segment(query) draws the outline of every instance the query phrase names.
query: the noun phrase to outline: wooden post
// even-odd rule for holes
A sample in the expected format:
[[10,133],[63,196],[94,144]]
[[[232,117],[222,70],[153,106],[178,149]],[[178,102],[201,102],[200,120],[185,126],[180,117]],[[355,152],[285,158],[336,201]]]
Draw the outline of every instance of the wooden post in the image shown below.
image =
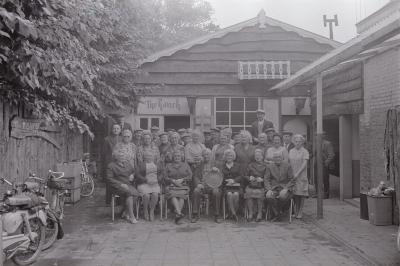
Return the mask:
[[323,126],[323,117],[322,86],[322,74],[318,74],[316,78],[316,100],[317,106],[316,110],[317,122],[317,157],[317,181],[318,179],[317,186],[317,219],[323,219],[323,198],[324,194],[323,187],[323,173],[322,150]]

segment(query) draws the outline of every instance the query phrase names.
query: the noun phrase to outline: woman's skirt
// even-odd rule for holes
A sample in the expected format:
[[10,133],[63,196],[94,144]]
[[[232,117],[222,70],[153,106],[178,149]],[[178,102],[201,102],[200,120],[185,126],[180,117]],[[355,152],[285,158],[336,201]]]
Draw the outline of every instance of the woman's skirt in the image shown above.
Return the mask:
[[188,186],[183,186],[179,187],[173,186],[169,186],[167,187],[166,188],[166,195],[167,199],[174,198],[174,197],[178,198],[187,199],[189,195],[189,190],[190,190]]
[[141,195],[153,193],[160,193],[160,186],[157,184],[149,184],[145,183],[143,184],[139,184],[137,188],[139,192]]
[[265,190],[262,188],[251,188],[248,186],[247,188],[246,186],[244,197],[246,199],[263,199],[265,196]]
[[114,193],[122,197],[127,197],[132,196],[136,197],[140,195],[136,188],[129,184],[126,185],[128,185],[128,189],[121,187],[121,185],[119,184],[110,184],[111,189],[112,193]]
[[299,196],[303,196],[307,197],[309,196],[308,189],[308,185],[309,185],[307,177],[299,177],[296,181],[296,183],[294,187],[293,194]]

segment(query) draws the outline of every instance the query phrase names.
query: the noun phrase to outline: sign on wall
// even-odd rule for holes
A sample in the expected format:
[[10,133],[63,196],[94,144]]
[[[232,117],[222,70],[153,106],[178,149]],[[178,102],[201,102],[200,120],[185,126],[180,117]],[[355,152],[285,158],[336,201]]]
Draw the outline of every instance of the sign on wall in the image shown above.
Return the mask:
[[188,103],[186,97],[142,97],[138,107],[138,114],[142,114],[153,115],[157,114],[160,115],[190,115]]

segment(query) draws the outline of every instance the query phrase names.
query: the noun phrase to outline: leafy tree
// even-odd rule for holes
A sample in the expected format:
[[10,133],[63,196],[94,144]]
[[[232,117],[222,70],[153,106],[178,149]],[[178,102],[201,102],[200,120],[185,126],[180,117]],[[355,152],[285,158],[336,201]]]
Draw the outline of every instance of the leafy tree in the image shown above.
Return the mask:
[[215,24],[214,24],[211,17],[214,12],[210,3],[204,0],[165,0],[160,2],[160,7],[162,31],[161,36],[161,46],[165,47],[177,44],[217,30],[220,28]]
[[157,0],[32,0],[28,1],[10,0],[0,0],[0,96],[12,104],[22,103],[37,116],[60,123],[67,123],[83,132],[90,132],[89,127],[82,120],[87,121],[100,119],[105,116],[105,107],[120,109],[134,107],[138,102],[137,95],[145,93],[149,88],[137,87],[133,81],[140,59],[152,51],[214,29],[210,19],[211,7],[203,0],[168,0],[161,2]]

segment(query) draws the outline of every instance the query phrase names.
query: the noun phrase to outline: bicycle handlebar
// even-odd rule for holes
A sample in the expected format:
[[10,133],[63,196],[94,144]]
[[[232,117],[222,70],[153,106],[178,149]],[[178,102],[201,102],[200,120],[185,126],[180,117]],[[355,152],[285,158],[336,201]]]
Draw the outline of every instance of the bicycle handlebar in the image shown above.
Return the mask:
[[13,186],[13,183],[4,178],[0,178],[1,181],[8,184],[8,185]]
[[37,180],[42,182],[46,180],[45,179],[34,176],[29,176],[28,179],[32,179]]

